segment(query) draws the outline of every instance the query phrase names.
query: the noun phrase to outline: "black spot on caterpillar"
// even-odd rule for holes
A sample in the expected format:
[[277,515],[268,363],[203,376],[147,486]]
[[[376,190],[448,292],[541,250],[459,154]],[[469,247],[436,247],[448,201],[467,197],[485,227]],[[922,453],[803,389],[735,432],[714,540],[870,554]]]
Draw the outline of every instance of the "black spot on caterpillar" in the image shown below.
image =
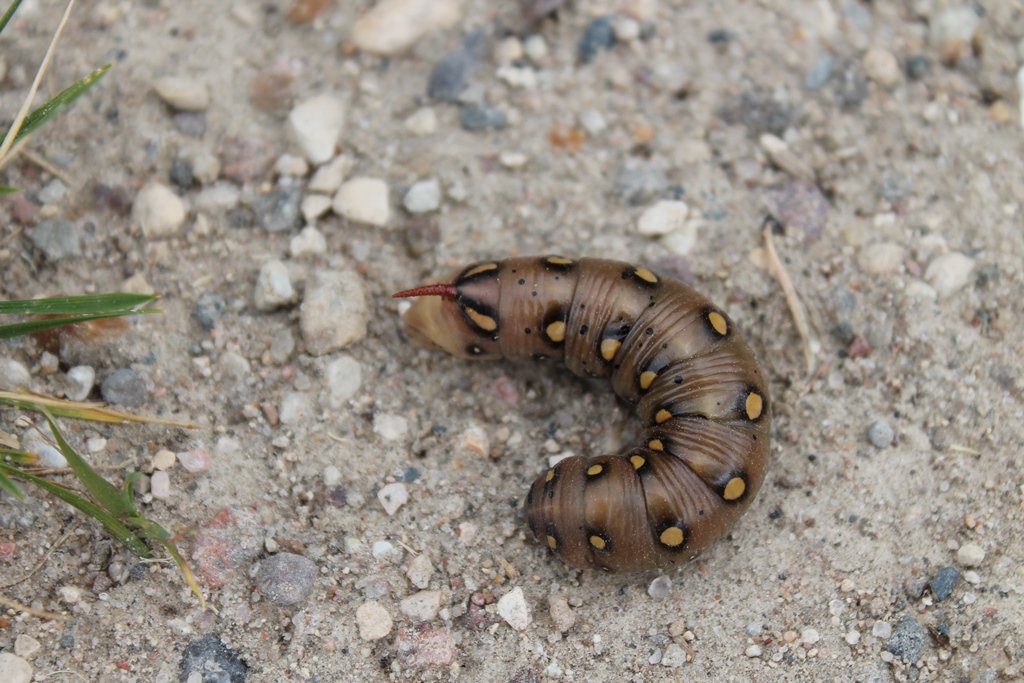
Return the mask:
[[616,394],[633,406],[645,429],[642,441],[619,454],[566,458],[538,477],[526,497],[525,515],[533,535],[570,565],[618,571],[636,571],[682,563],[726,533],[755,496],[763,481],[769,452],[770,405],[766,379],[751,351],[723,311],[684,283],[660,277],[647,268],[610,260],[541,256],[475,263],[459,271],[449,283],[424,286],[393,295],[419,298],[405,315],[405,324],[413,338],[462,358],[559,358],[575,375],[608,377]]

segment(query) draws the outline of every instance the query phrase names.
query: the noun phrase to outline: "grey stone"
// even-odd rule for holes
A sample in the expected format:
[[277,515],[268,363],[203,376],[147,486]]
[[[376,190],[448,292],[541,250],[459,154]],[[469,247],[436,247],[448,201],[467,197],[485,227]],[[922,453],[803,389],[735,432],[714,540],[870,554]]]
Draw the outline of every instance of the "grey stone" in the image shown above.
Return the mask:
[[44,253],[48,260],[53,261],[81,255],[81,233],[78,227],[71,222],[63,219],[50,219],[41,222],[36,226],[28,231],[28,235],[34,246]]
[[318,571],[316,564],[305,556],[283,552],[272,556],[261,562],[256,578],[256,587],[267,600],[278,606],[297,606],[306,601],[313,591]]

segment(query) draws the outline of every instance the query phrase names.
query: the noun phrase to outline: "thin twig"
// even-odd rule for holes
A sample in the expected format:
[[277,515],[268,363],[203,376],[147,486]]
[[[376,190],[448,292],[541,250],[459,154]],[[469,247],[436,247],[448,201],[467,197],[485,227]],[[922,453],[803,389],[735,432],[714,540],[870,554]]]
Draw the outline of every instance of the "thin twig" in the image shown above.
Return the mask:
[[36,609],[0,595],[0,604],[19,612],[25,612],[37,617],[46,619],[63,621],[67,619],[67,616],[43,610]]
[[28,114],[44,74],[48,67],[54,53],[61,34],[73,7],[75,0],[69,0],[68,4],[51,40],[43,59],[36,73],[31,86],[14,121],[0,145],[0,161],[4,158],[10,149]]
[[779,258],[774,246],[771,225],[766,224],[763,232],[769,271],[779,283],[782,289],[797,330],[802,342],[807,374],[812,375],[814,364],[813,351],[811,345],[811,338],[806,316],[788,273],[785,267]]
[[41,569],[52,554],[76,531],[78,525],[76,521],[70,529],[63,534],[47,551],[34,567],[27,573],[19,578],[4,584],[0,585],[0,589],[6,589],[14,586],[24,581],[32,576]]
[[59,179],[66,186],[70,189],[77,185],[70,176],[41,155],[34,152],[28,149],[24,149],[23,155],[26,159],[51,175]]

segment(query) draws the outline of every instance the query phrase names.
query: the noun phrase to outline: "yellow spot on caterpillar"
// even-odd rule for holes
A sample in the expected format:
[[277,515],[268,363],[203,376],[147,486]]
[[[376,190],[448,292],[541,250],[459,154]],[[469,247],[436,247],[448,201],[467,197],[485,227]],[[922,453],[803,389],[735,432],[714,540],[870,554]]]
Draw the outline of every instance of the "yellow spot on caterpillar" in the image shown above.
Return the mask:
[[646,459],[642,456],[634,454],[635,455],[630,456],[630,461],[636,470],[638,470],[643,467],[646,463]]
[[613,360],[618,351],[621,347],[621,341],[614,339],[605,339],[601,341],[600,350],[601,355],[604,360],[609,361]]
[[566,324],[562,321],[556,321],[549,324],[546,329],[547,337],[553,342],[560,342],[564,341],[566,333]]
[[716,311],[712,311],[708,313],[708,320],[712,327],[719,335],[724,336],[728,333],[728,325],[724,316],[720,313]]
[[585,473],[589,476],[595,476],[601,473],[604,469],[601,464],[596,464],[590,466]]
[[557,540],[553,536],[547,535],[546,540],[547,546],[552,550],[557,549]]
[[672,413],[668,410],[664,408],[660,408],[656,413],[654,418],[656,424],[661,424],[669,420],[673,417]]
[[464,309],[467,315],[476,326],[485,331],[490,332],[497,329],[497,320],[478,311],[468,306]]
[[651,385],[657,376],[656,372],[647,370],[641,373],[639,377],[639,384],[642,390],[647,390]]
[[659,539],[662,544],[669,547],[677,547],[681,545],[685,539],[683,530],[678,527],[669,527],[660,533]]
[[738,500],[744,493],[746,488],[746,482],[740,477],[734,477],[728,481],[723,490],[723,498],[728,501]]
[[601,537],[597,535],[590,535],[589,540],[590,544],[595,548],[599,550],[605,549],[607,544],[605,540]]
[[646,268],[642,267],[637,267],[634,272],[635,276],[644,281],[652,284],[656,284],[659,281],[656,275]]
[[653,439],[648,443],[648,447],[652,450],[660,452],[664,450],[664,446],[663,442],[659,439]]
[[553,469],[549,469],[546,474],[545,478],[545,482],[549,482],[553,480],[555,475],[555,470]]
[[573,262],[571,259],[559,256],[551,256],[546,259],[547,263],[552,265],[561,266],[571,265]]
[[487,272],[498,269],[498,264],[493,262],[479,265],[471,269],[462,275],[462,279],[466,279]]
[[750,420],[755,420],[759,418],[762,413],[763,407],[763,400],[760,394],[756,393],[755,391],[751,391],[748,395],[745,402],[745,408],[747,416]]

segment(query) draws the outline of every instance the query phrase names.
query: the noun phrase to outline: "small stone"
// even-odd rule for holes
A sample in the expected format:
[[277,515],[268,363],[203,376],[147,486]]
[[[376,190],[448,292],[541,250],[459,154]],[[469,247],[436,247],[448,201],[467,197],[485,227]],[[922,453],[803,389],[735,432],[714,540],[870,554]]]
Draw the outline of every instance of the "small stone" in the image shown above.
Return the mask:
[[[299,258],[306,256],[314,256],[326,253],[327,249],[326,237],[316,228],[312,226],[307,226],[297,235],[290,240],[289,247],[289,252],[292,257]],[[321,195],[310,195],[306,199],[313,197],[323,197],[328,207],[330,206],[330,199]]]
[[476,424],[472,424],[460,434],[458,441],[459,450],[479,456],[488,456],[490,452],[490,440],[486,431],[482,426]]
[[963,567],[976,567],[981,565],[985,559],[985,551],[978,544],[972,543],[966,543],[959,548],[957,552],[957,560]]
[[439,182],[435,179],[431,179],[420,181],[412,185],[403,199],[403,204],[407,211],[413,214],[420,214],[435,211],[440,209],[442,193]]
[[433,134],[438,129],[438,120],[435,111],[429,107],[421,107],[406,119],[404,123],[406,130],[413,134],[421,137]]
[[948,598],[959,581],[960,577],[960,572],[956,568],[949,566],[941,568],[929,583],[932,595],[938,603]]
[[516,587],[501,597],[497,603],[497,611],[500,617],[516,630],[524,630],[531,624],[531,615],[521,587]]
[[548,597],[549,614],[556,629],[561,633],[565,633],[572,629],[576,622],[576,615],[570,607],[567,600],[564,596],[556,594]]
[[907,59],[905,66],[905,71],[908,78],[915,81],[923,79],[929,72],[931,64],[930,60],[925,55],[913,55]]
[[354,23],[349,39],[360,50],[385,56],[396,55],[406,50],[422,38],[436,31],[451,28],[462,18],[461,2],[457,0],[382,0]]
[[305,602],[313,592],[318,574],[318,568],[312,560],[301,555],[282,552],[261,561],[255,580],[257,590],[272,604],[285,607],[297,606]]
[[860,641],[861,635],[858,631],[853,630],[846,633],[844,637],[845,643],[846,641],[848,645],[853,646],[857,645]]
[[828,221],[830,205],[828,200],[814,183],[801,179],[787,185],[773,196],[777,218],[786,226],[794,229],[800,233],[808,243],[816,241],[820,238]]
[[83,401],[88,397],[94,387],[96,374],[94,368],[90,366],[76,366],[69,369],[66,375],[65,382],[65,397],[73,401]]
[[[815,172],[809,164],[796,154],[784,140],[770,133],[764,133],[759,137],[759,142],[769,159],[774,165],[794,178],[806,182],[814,180]],[[804,186],[798,184],[789,187],[782,194],[778,195],[780,199],[786,197],[786,191],[794,193],[794,198],[799,200],[812,197],[804,188]],[[800,196],[795,193],[802,191],[805,196]]]
[[334,157],[337,144],[345,123],[345,105],[337,96],[325,93],[307,100],[295,106],[288,115],[288,131],[303,155],[313,164],[322,164]]
[[22,388],[28,388],[31,383],[31,376],[29,371],[24,364],[12,358],[6,358],[0,357],[0,387],[5,389]]
[[614,18],[610,16],[601,16],[591,21],[586,28],[577,47],[577,56],[580,63],[585,64],[591,63],[601,51],[607,50],[614,46],[616,40],[613,22]]
[[63,219],[47,219],[27,231],[29,238],[35,247],[42,251],[48,261],[56,261],[70,257],[82,255],[81,238],[81,232],[75,224]]
[[895,435],[893,429],[886,420],[876,420],[869,426],[867,434],[869,442],[878,449],[883,449],[889,447],[892,443]]
[[614,37],[617,42],[626,43],[636,40],[640,35],[641,31],[639,22],[629,17],[624,16],[614,17],[613,24]]
[[892,636],[892,626],[888,622],[879,620],[880,621],[875,621],[872,627],[872,636],[882,640],[886,640]]
[[669,595],[671,591],[672,583],[671,579],[665,575],[660,575],[652,580],[647,589],[648,594],[654,601],[661,601],[666,599]]
[[535,33],[527,37],[523,44],[523,50],[527,58],[535,64],[541,64],[547,59],[549,52],[547,43],[543,36]]
[[528,66],[503,66],[498,69],[496,74],[501,81],[514,88],[530,90],[537,88],[537,74],[535,70]]
[[826,85],[831,78],[835,62],[835,58],[831,55],[824,55],[818,59],[804,77],[804,86],[809,90],[815,91],[820,89]]
[[41,650],[41,645],[38,640],[26,634],[20,634],[15,638],[14,648],[14,652],[17,656],[30,659]]
[[278,259],[272,259],[264,263],[260,270],[254,291],[254,303],[258,310],[268,312],[295,302],[297,298],[297,294],[292,285],[287,266]]
[[505,128],[508,124],[507,116],[500,110],[488,104],[471,102],[461,106],[459,117],[462,128],[468,131],[474,131]]
[[924,647],[928,632],[912,617],[906,614],[900,621],[893,630],[886,647],[887,651],[911,664],[915,664],[919,659]]
[[176,459],[175,453],[167,449],[159,449],[152,459],[152,465],[155,470],[167,470],[174,466]]
[[302,157],[286,153],[281,155],[274,164],[273,169],[277,175],[292,178],[302,178],[308,175],[310,168],[309,163]]
[[328,388],[328,405],[333,409],[337,410],[342,408],[355,396],[359,389],[362,381],[361,366],[358,361],[348,355],[343,355],[334,360],[327,366],[325,374]]
[[865,246],[860,251],[857,258],[858,265],[863,272],[872,275],[887,275],[894,274],[902,270],[906,258],[904,249],[901,245],[891,242],[877,242]]
[[192,683],[210,681],[221,683],[241,683],[245,681],[248,671],[248,666],[236,652],[226,646],[217,635],[211,633],[189,643],[184,651],[179,665],[178,680]]
[[529,158],[525,153],[514,151],[502,151],[499,156],[499,162],[504,167],[510,169],[516,169],[525,166],[529,159]]
[[963,288],[968,282],[974,266],[974,260],[958,252],[951,252],[937,257],[930,263],[925,272],[925,279],[935,290],[940,297],[948,297]]
[[820,634],[816,629],[809,627],[802,630],[801,635],[801,642],[809,644],[815,644],[820,641]]
[[371,550],[371,554],[374,559],[389,561],[397,564],[402,559],[402,551],[394,546],[393,544],[387,541],[378,541],[373,543]]
[[18,655],[7,652],[0,652],[0,679],[6,683],[31,683],[33,676],[33,668],[27,661]]
[[454,663],[458,654],[457,647],[449,629],[445,627],[433,628],[426,624],[420,624],[414,627],[403,626],[398,633],[395,644],[397,659],[403,666],[415,669],[425,669],[435,667],[447,667]]
[[[938,10],[929,19],[929,44],[940,52],[945,63],[952,64],[971,53],[971,44],[979,28],[980,17],[972,6],[958,4]],[[937,3],[935,8],[941,8],[946,3]]]
[[378,492],[377,497],[385,511],[390,516],[394,515],[408,500],[408,493],[405,484],[400,482],[384,485]]
[[257,223],[269,232],[280,232],[292,230],[298,226],[302,192],[298,186],[283,186],[258,196],[252,203],[252,208],[256,216]]
[[210,291],[205,291],[198,296],[193,312],[193,315],[204,330],[212,330],[227,309],[227,305],[222,296],[216,292]]
[[745,649],[744,654],[749,658],[757,658],[761,657],[762,653],[762,648],[756,644],[752,644]]
[[393,624],[392,618],[384,607],[374,600],[370,600],[359,606],[356,611],[356,618],[361,640],[370,641],[378,640],[387,636],[391,629]]
[[863,62],[864,71],[868,78],[882,86],[888,88],[897,85],[901,80],[902,75],[899,63],[894,55],[887,50],[880,48],[871,48],[866,53]]
[[746,634],[752,637],[756,637],[760,636],[763,632],[763,625],[759,622],[751,622],[746,625],[745,630]]
[[333,200],[333,208],[336,213],[352,221],[380,227],[386,226],[390,218],[390,208],[388,194],[389,190],[385,181],[377,178],[359,177],[345,182],[339,189]]
[[180,452],[176,454],[177,460],[186,471],[190,473],[201,473],[209,470],[212,460],[210,453],[204,449],[198,448],[188,451]]
[[637,230],[641,235],[650,236],[659,236],[666,235],[681,228],[685,223],[689,212],[687,204],[682,201],[662,200],[647,208],[641,215],[637,223]]
[[524,55],[524,51],[523,44],[518,37],[512,35],[498,41],[494,48],[492,55],[494,61],[500,65],[507,65],[521,59]]
[[593,136],[597,136],[607,128],[607,121],[601,112],[595,109],[592,108],[584,110],[579,116],[580,124],[589,135]]
[[404,599],[400,603],[399,609],[405,615],[417,621],[429,621],[435,618],[440,609],[441,599],[441,592],[436,590],[423,590]]
[[121,368],[108,375],[101,385],[101,393],[103,400],[109,403],[127,407],[136,407],[145,402],[149,392],[147,380],[142,374],[131,368]]
[[429,97],[437,101],[458,102],[473,73],[486,55],[486,33],[481,29],[477,29],[468,35],[459,47],[445,55],[433,68],[429,78],[427,92]]
[[434,569],[430,559],[425,553],[421,553],[412,560],[406,573],[406,575],[412,585],[421,589],[426,589],[429,585]]
[[660,664],[665,667],[674,668],[678,668],[687,662],[687,656],[685,650],[679,645],[675,643],[670,643],[665,649]]
[[150,480],[150,492],[154,499],[161,500],[167,500],[170,496],[170,482],[168,472],[159,470],[152,473]]
[[210,100],[206,85],[189,77],[169,75],[158,78],[153,83],[153,88],[160,99],[170,106],[180,111],[189,111],[194,112],[207,110]]
[[245,380],[250,375],[251,367],[247,359],[239,353],[227,351],[218,359],[217,365],[222,377],[228,380],[237,381]]
[[408,421],[403,416],[387,413],[379,413],[374,416],[373,425],[373,431],[386,441],[396,441],[405,437],[408,431]]
[[302,392],[289,392],[284,395],[280,405],[279,418],[281,423],[287,425],[296,425],[310,418],[313,413],[313,408],[310,400],[306,393]]
[[186,209],[181,199],[165,185],[154,181],[146,185],[137,193],[132,209],[133,221],[140,226],[145,237],[149,239],[158,239],[175,235],[184,222],[186,215]]
[[319,270],[314,272],[308,283],[300,310],[300,326],[307,352],[315,356],[324,355],[344,348],[366,337],[368,311],[360,278],[355,272]]

